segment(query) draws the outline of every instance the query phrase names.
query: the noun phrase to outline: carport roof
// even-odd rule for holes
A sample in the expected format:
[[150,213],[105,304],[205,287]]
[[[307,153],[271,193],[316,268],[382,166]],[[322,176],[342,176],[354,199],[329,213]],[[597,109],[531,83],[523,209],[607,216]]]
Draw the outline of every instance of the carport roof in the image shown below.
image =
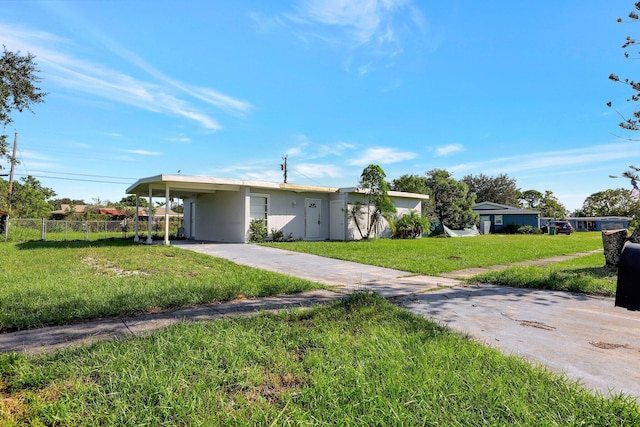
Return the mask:
[[127,194],[136,194],[142,196],[148,196],[150,187],[154,196],[164,196],[167,184],[172,195],[180,197],[186,197],[197,194],[206,193],[213,193],[217,191],[237,191],[242,187],[249,187],[263,189],[278,189],[299,192],[334,193],[338,191],[338,188],[278,183],[262,181],[200,176],[174,175],[167,175],[163,174],[145,178],[142,178],[126,189]]
[[[148,196],[150,188],[154,197],[163,197],[168,184],[172,196],[182,198],[204,193],[214,193],[218,191],[238,191],[242,187],[249,187],[257,189],[270,189],[291,191],[301,193],[335,193],[339,192],[362,193],[363,191],[355,187],[341,188],[314,186],[269,182],[265,181],[210,177],[204,176],[172,175],[163,174],[140,179],[126,189],[127,194],[135,194],[141,196]],[[420,199],[428,199],[428,195],[393,191],[388,191],[390,196]]]

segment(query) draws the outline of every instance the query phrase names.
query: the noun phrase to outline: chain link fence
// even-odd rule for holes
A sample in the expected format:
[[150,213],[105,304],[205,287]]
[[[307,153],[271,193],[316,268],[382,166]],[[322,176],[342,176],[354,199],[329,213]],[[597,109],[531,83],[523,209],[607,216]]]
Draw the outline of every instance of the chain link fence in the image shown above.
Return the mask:
[[[85,241],[116,238],[133,238],[135,234],[135,220],[110,221],[90,220],[85,221],[69,220],[23,219],[17,219],[9,218],[4,225],[4,240],[16,242],[27,241],[66,241],[81,240]],[[152,219],[152,239],[164,239],[165,223],[164,219]],[[182,222],[181,218],[169,218],[169,235],[177,238]],[[140,219],[138,227],[138,237],[146,239],[148,235],[148,222]]]

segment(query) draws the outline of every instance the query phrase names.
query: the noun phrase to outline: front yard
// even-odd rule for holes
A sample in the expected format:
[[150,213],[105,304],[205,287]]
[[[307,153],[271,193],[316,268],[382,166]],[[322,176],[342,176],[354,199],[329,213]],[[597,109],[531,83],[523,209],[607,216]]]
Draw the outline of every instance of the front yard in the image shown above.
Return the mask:
[[376,295],[357,294],[342,302],[314,309],[216,321],[179,324],[145,337],[100,343],[41,356],[0,355],[0,424],[8,426],[37,425],[83,426],[107,425],[120,426],[162,425],[363,426],[437,425],[454,426],[507,425],[513,426],[556,425],[623,426],[640,425],[640,411],[634,400],[620,395],[605,399],[568,380],[517,358],[507,356],[396,307]]

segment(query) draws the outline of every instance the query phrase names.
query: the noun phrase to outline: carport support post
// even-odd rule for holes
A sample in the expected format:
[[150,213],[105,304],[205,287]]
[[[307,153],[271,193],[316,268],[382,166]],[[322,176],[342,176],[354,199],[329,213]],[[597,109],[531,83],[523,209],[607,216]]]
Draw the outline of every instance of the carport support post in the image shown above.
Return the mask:
[[164,241],[164,245],[166,246],[170,245],[169,236],[169,218],[170,196],[170,189],[168,184],[166,185],[165,194],[165,220]]
[[147,210],[148,226],[148,236],[146,242],[148,244],[152,244],[152,231],[153,209],[153,202],[152,189],[150,185],[149,190],[149,202]]
[[136,211],[135,216],[135,227],[134,242],[139,242],[139,197],[137,193],[136,195],[136,203],[135,207]]

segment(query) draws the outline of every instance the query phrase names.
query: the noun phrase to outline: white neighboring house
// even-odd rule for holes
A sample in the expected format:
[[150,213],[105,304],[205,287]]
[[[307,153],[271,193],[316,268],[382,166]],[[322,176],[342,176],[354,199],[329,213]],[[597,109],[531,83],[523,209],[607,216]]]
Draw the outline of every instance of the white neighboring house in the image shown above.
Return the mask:
[[[127,189],[127,194],[136,195],[137,202],[140,197],[148,198],[149,205],[153,206],[153,199],[159,197],[168,202],[171,198],[183,198],[184,214],[184,234],[188,239],[235,243],[246,243],[249,239],[249,226],[251,219],[264,218],[268,230],[276,229],[283,232],[284,236],[307,240],[356,240],[361,238],[347,210],[355,201],[364,201],[364,194],[356,188],[336,188],[223,178],[175,175],[158,175],[140,179]],[[389,195],[397,210],[396,215],[400,217],[412,210],[420,212],[422,200],[428,199],[428,195],[391,191]],[[390,232],[388,223],[383,220],[382,229],[378,231],[377,236],[389,236]],[[169,244],[168,221],[165,221],[165,244]],[[136,231],[135,240],[138,241],[138,222],[136,217]],[[151,229],[146,242],[151,243]]]

